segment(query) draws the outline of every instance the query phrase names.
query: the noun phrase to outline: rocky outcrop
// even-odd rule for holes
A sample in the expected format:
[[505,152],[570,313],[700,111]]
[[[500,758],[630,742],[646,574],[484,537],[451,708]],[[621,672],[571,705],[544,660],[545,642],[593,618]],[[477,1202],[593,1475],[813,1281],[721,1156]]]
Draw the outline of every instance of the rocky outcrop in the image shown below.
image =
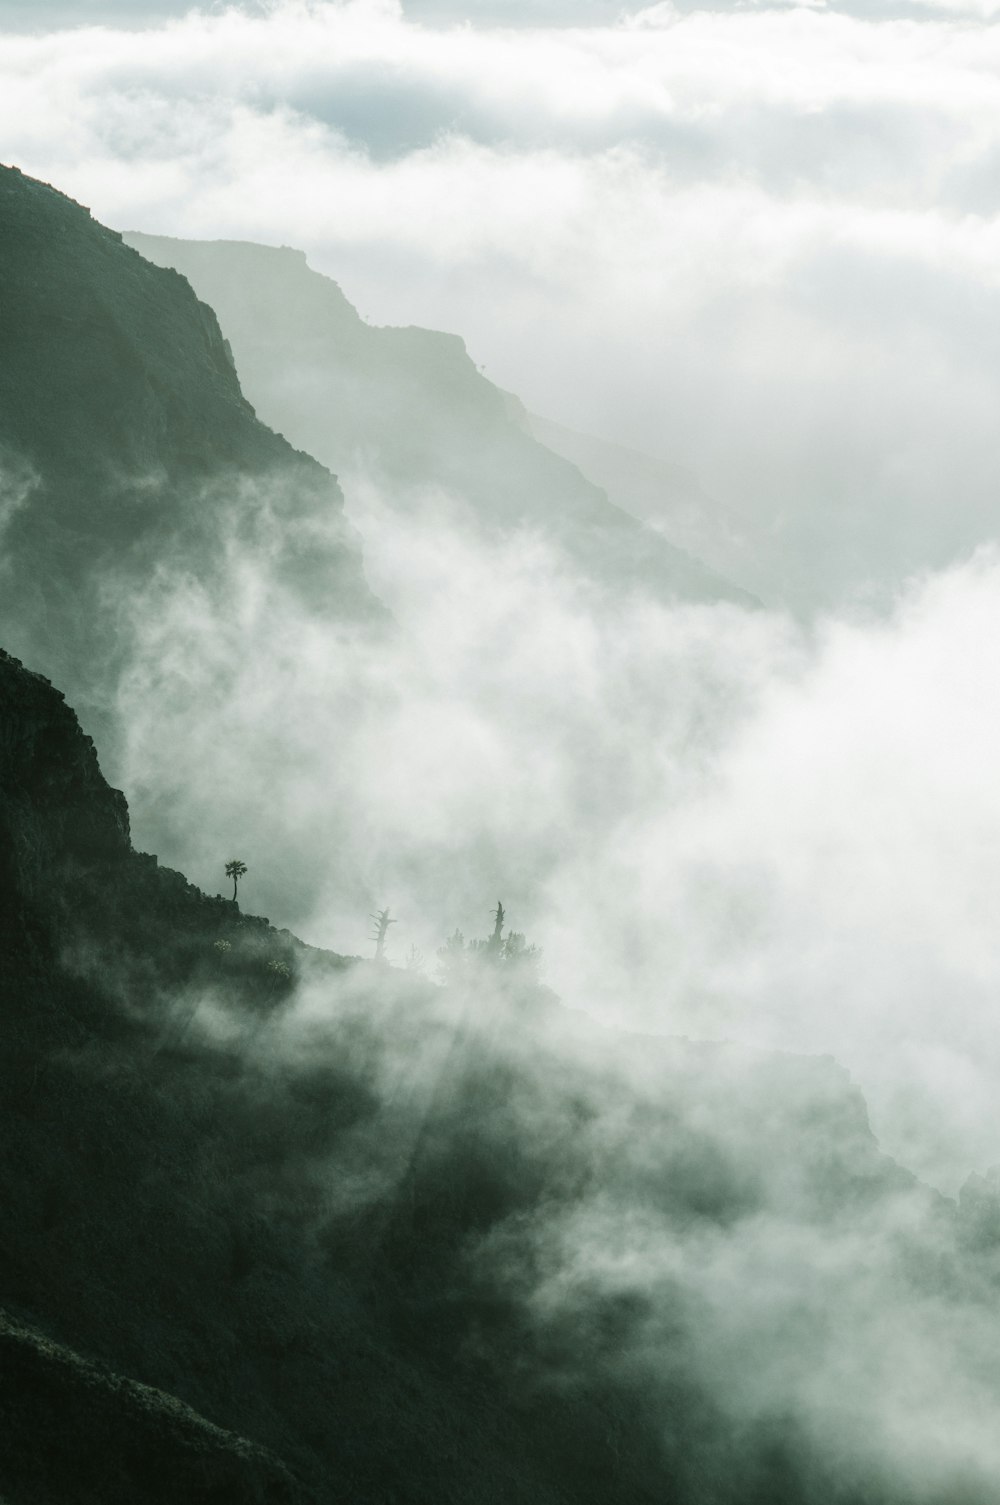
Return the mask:
[[78,871],[95,865],[118,867],[131,852],[128,811],[122,794],[108,786],[100,771],[94,746],[57,690],[46,679],[25,669],[19,661],[0,649],[0,951],[9,1031],[13,1028],[19,1002],[27,1002],[20,993],[17,975],[26,956],[38,960],[50,951],[53,916]]
[[[257,969],[271,961],[284,970],[266,978],[268,996],[279,996],[281,978],[293,976],[292,938],[271,928],[267,920],[243,915],[234,903],[202,894],[179,873],[160,867],[156,858],[132,849],[127,801],[103,776],[94,745],[58,688],[0,648],[0,903],[8,920],[1,934],[9,955],[24,943],[25,933],[48,935],[41,949],[107,947],[115,952],[120,976],[128,977],[133,967],[143,974],[145,987],[169,988],[179,965],[193,978],[204,972],[215,940],[222,940],[233,957],[230,972],[246,986],[238,961],[256,958]],[[123,944],[123,931],[142,935],[139,944]]]
[[66,704],[63,696],[47,679],[26,669],[19,660],[0,649],[0,823],[8,860],[16,870],[10,877],[26,888],[34,889],[42,873],[62,860],[73,858],[83,862],[124,856],[131,852],[128,811],[123,793],[110,788],[100,770],[93,741],[82,732],[75,714]]

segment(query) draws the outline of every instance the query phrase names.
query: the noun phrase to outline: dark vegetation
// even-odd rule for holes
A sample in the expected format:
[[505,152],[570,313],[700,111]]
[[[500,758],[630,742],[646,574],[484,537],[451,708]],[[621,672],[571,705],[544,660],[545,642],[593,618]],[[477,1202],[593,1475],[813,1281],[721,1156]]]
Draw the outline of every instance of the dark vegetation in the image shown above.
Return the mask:
[[[844,1226],[915,1186],[876,1151],[860,1099],[833,1064],[610,1036],[567,1013],[529,977],[486,961],[471,985],[440,989],[415,975],[314,951],[130,850],[125,801],[102,781],[93,749],[55,689],[3,654],[0,658],[0,887],[4,1011],[0,1087],[0,1488],[9,1505],[55,1502],[360,1500],[422,1502],[867,1501],[904,1499],[869,1477],[847,1490],[796,1429],[773,1418],[734,1432],[694,1365],[698,1318],[679,1290],[665,1303],[640,1281],[612,1292],[581,1276],[552,1310],[537,1309],[531,1292],[553,1274],[551,1232],[593,1201],[654,1213],[666,1228],[733,1228],[765,1211],[818,1230]],[[622,1361],[655,1319],[661,1330],[659,1369]],[[935,1226],[945,1214],[927,1196],[925,1216]]]
[[439,975],[442,981],[453,985],[470,984],[477,974],[481,975],[484,966],[490,967],[508,982],[516,980],[519,985],[538,982],[541,953],[537,946],[527,943],[524,933],[513,931],[503,932],[507,917],[502,904],[499,900],[494,915],[494,931],[487,937],[466,941],[462,932],[456,929],[438,951]]
[[263,1450],[206,1422],[174,1397],[125,1379],[102,1365],[87,1360],[0,1314],[0,1401],[4,1423],[4,1475],[17,1499],[22,1482],[33,1505],[55,1505],[63,1501],[134,1497],[152,1505],[185,1500],[197,1504],[251,1498],[269,1505],[289,1505],[301,1495],[289,1473]]

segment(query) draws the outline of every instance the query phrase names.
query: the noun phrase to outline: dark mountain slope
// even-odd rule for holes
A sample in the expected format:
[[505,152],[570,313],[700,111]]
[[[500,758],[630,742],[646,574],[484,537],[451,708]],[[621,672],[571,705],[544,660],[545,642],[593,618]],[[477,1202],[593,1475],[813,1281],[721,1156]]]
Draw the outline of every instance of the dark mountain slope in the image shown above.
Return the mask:
[[151,265],[71,199],[11,168],[0,168],[0,624],[5,641],[60,679],[87,708],[109,708],[144,594],[158,571],[173,570],[214,585],[223,582],[232,538],[265,553],[274,576],[315,609],[351,619],[378,611],[364,583],[357,540],[342,519],[340,490],[328,472],[259,422],[243,395],[215,317],[179,275]]
[[0,1310],[0,1412],[5,1426],[1,1469],[12,1500],[26,1499],[33,1505],[64,1505],[70,1485],[74,1505],[98,1505],[101,1500],[132,1498],[151,1505],[185,1500],[197,1505],[247,1501],[267,1505],[289,1505],[304,1498],[287,1471],[261,1449],[206,1422],[175,1398],[124,1378],[9,1320]]
[[361,467],[384,485],[390,506],[406,508],[430,488],[440,488],[489,538],[523,528],[537,531],[594,581],[618,590],[640,586],[666,599],[752,601],[745,592],[617,507],[572,464],[537,441],[512,412],[508,396],[479,373],[459,337],[414,327],[382,329],[365,323],[334,282],[309,269],[303,253],[240,242],[189,242],[128,232],[125,240],[154,262],[180,270],[216,312],[232,345],[243,385],[268,421],[345,477]]
[[[224,1501],[291,1499],[286,1470],[318,1501],[728,1505],[923,1505],[994,1498],[972,1460],[915,1481],[883,1454],[877,1414],[856,1435],[841,1403],[831,1419],[796,1411],[800,1372],[850,1376],[851,1341],[875,1333],[879,1397],[911,1363],[927,1311],[943,1311],[934,1362],[946,1373],[978,1330],[986,1346],[968,1372],[987,1385],[996,1344],[996,1241],[980,1189],[968,1235],[945,1204],[877,1152],[860,1097],[833,1062],[614,1035],[568,1013],[529,981],[480,967],[442,990],[420,978],[315,952],[131,850],[123,798],[102,781],[93,748],[54,688],[0,654],[0,822],[3,1006],[0,1030],[0,1327],[0,1418],[0,1494],[11,1505],[70,1499],[107,1505],[144,1498]],[[107,1439],[116,1465],[101,1475],[80,1429]],[[160,1494],[144,1493],[141,1471],[157,1461]],[[67,1409],[55,1448],[50,1429],[61,1405]]]
[[[130,847],[124,801],[101,779],[92,745],[50,684],[0,653],[0,910],[3,914],[3,1049],[0,1053],[0,1300],[23,1332],[6,1364],[24,1371],[14,1397],[0,1389],[0,1413],[19,1425],[16,1449],[0,1440],[0,1489],[10,1505],[31,1505],[48,1498],[133,1502],[142,1470],[110,1467],[92,1494],[81,1493],[76,1414],[94,1411],[123,1458],[155,1448],[176,1484],[156,1498],[196,1501],[185,1459],[202,1423],[162,1424],[126,1382],[99,1380],[101,1365],[174,1396],[221,1427],[279,1450],[324,1500],[562,1500],[538,1485],[478,1388],[454,1384],[401,1349],[385,1321],[364,1307],[365,1276],[353,1287],[338,1262],[316,1245],[333,1147],[373,1113],[365,1047],[344,1031],[337,1054],[299,1060],[272,1038],[254,1048],[303,970],[320,981],[342,975],[344,959],[317,954],[225,901],[210,900]],[[218,1501],[265,1500],[262,1466],[239,1482],[236,1438],[218,1467],[232,1469],[233,1488],[210,1495]],[[54,1390],[71,1405],[64,1443],[50,1443]],[[51,1355],[39,1333],[77,1350],[79,1357]],[[362,967],[358,992],[371,1000]],[[229,1012],[229,1030],[213,1028]]]

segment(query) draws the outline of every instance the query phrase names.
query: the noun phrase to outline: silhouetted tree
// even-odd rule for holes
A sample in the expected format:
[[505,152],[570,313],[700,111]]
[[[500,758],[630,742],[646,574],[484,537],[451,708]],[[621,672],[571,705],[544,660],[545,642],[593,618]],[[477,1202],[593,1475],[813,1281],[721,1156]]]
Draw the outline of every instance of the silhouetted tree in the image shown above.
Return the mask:
[[487,943],[487,948],[494,957],[499,957],[502,951],[503,941],[502,935],[505,918],[505,913],[502,903],[499,899],[494,914],[494,929],[492,935]]
[[522,981],[536,982],[542,952],[537,946],[528,944],[524,935],[518,932],[503,933],[506,915],[502,902],[498,901],[494,914],[494,930],[488,938],[474,939],[467,944],[461,932],[457,930],[438,951],[439,975],[442,981],[455,983],[468,975],[470,967],[484,963],[503,968],[509,978],[516,972]]
[[526,979],[536,980],[542,954],[540,948],[533,944],[528,944],[523,933],[509,932],[502,942],[500,957],[502,962],[508,967],[518,969]]
[[385,944],[388,927],[396,921],[390,917],[390,910],[387,908],[370,916],[373,923],[373,930],[371,938],[375,941],[375,959],[379,961],[384,960]]
[[232,878],[234,883],[233,902],[236,902],[237,898],[238,883],[239,879],[245,875],[248,870],[246,863],[238,859],[229,860],[225,865],[225,872],[227,876]]

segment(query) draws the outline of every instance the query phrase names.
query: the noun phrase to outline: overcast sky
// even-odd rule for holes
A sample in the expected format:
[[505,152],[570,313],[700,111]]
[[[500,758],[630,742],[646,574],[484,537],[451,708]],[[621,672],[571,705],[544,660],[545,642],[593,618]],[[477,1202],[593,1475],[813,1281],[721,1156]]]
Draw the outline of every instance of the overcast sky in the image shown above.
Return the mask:
[[[433,24],[464,22],[492,25],[577,27],[586,24],[614,24],[623,17],[653,8],[644,0],[403,0],[402,11],[408,17]],[[138,27],[163,18],[181,16],[193,10],[218,13],[228,8],[225,0],[207,0],[201,6],[189,0],[3,0],[2,15],[20,29],[43,32],[65,25],[96,24],[125,24]],[[890,0],[842,0],[838,5],[814,0],[810,9],[828,9],[871,19],[926,16],[932,10],[943,16],[960,14],[986,19],[998,9],[990,0]],[[717,12],[789,8],[791,0],[680,0],[671,7],[678,13],[701,11]],[[268,0],[246,0],[241,9],[264,14],[270,8]]]
[[159,4],[8,4],[0,12],[11,29],[0,55],[0,135],[5,159],[66,189],[112,225],[197,237],[242,237],[300,246],[377,322],[424,323],[461,332],[478,364],[543,414],[690,465],[720,500],[750,513],[786,545],[790,569],[831,600],[961,556],[993,531],[1000,395],[1000,31],[995,0],[855,6],[538,4],[449,5],[443,0],[353,0],[190,11]]

